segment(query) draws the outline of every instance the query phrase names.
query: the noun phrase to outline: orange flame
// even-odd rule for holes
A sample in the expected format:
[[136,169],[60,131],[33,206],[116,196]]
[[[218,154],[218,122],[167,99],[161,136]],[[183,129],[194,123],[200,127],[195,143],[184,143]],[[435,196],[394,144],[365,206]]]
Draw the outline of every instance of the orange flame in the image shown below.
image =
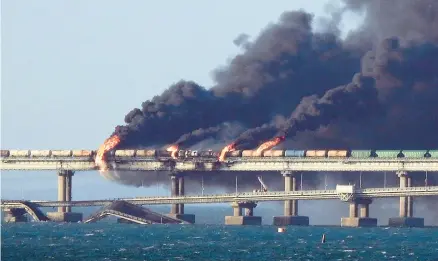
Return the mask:
[[114,135],[109,138],[105,140],[105,141],[99,148],[96,154],[95,163],[99,168],[100,172],[104,172],[108,170],[108,166],[105,159],[106,155],[107,152],[115,148],[120,142],[121,141],[119,136],[115,135]]
[[286,138],[283,136],[279,137],[276,137],[273,139],[263,143],[257,148],[256,153],[257,155],[261,155],[261,154],[263,151],[268,150],[276,146],[284,140]]
[[179,146],[175,144],[176,145],[173,145],[167,148],[166,150],[170,152],[171,152],[171,156],[173,159],[177,159],[177,154],[179,147]]
[[230,144],[223,148],[221,152],[219,157],[219,161],[221,162],[225,161],[225,157],[227,152],[230,152],[235,150],[235,148],[236,144],[234,142]]

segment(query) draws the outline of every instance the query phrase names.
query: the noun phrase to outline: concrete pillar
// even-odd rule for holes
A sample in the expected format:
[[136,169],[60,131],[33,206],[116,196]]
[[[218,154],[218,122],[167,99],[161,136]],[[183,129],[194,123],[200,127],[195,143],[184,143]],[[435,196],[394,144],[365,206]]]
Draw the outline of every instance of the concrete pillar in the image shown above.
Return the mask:
[[[292,216],[298,216],[298,200],[292,200]],[[293,175],[292,178],[292,191],[297,191],[298,189],[296,175]]]
[[[400,202],[399,217],[391,218],[389,220],[388,225],[392,227],[424,227],[424,219],[422,218],[413,217],[413,200],[412,196],[405,196],[400,198]],[[412,182],[411,178],[406,171],[399,171],[395,174],[397,174],[400,180],[400,188],[412,187]]]
[[341,227],[370,227],[377,226],[377,218],[369,218],[369,206],[372,202],[372,199],[366,198],[356,198],[349,202],[349,217],[341,217]]
[[[171,196],[174,197],[178,196],[179,192],[179,181],[177,176],[175,175],[171,175]],[[179,214],[179,208],[178,204],[172,204],[171,209],[171,214]]]
[[[408,196],[407,199],[407,217],[413,217],[413,198],[412,196]],[[409,175],[407,178],[407,187],[412,187],[412,179]]]
[[[291,174],[287,173],[282,175],[284,176],[285,189],[285,193],[286,192],[292,191],[292,179]],[[292,214],[292,210],[293,206],[292,204],[292,200],[285,200],[284,203],[284,216],[291,216]]]
[[[230,205],[233,207],[233,216],[226,216],[225,219],[225,224],[228,225],[261,225],[261,217],[257,216],[254,216],[253,209],[258,205],[254,202],[234,202]],[[246,210],[245,216],[242,216],[242,209],[245,208]]]
[[[284,216],[275,216],[273,219],[273,225],[280,226],[292,225],[305,226],[309,226],[309,217],[305,216],[298,216],[298,200],[284,200]],[[298,190],[298,185],[295,173],[291,171],[281,171],[284,178],[285,186],[285,192],[296,191]]]
[[254,211],[253,207],[249,207],[245,209],[245,216],[253,216],[254,212]]
[[[66,201],[68,202],[72,201],[72,178],[74,174],[74,172],[72,171],[66,171],[65,173],[65,177],[66,183],[65,181],[66,187],[65,191],[66,197]],[[71,212],[71,207],[67,205],[65,213],[66,212]]]
[[[179,196],[184,196],[185,191],[184,190],[184,176],[182,175],[179,176],[179,182],[178,180],[179,184]],[[178,204],[179,206],[179,214],[184,214],[184,204]]]
[[234,203],[232,204],[233,210],[233,216],[242,216],[242,206],[241,208],[240,204],[236,203]]
[[[399,208],[399,216],[402,217],[407,217],[407,210],[408,206],[407,201],[407,197],[400,197]],[[399,172],[397,172],[397,174],[400,180],[400,188],[404,188],[408,187],[407,180],[407,172],[401,171]]]
[[352,202],[350,202],[349,209],[349,217],[352,218],[357,218],[358,216],[358,206],[356,202],[354,201]]
[[[185,194],[185,190],[184,173],[178,172],[180,173],[172,173],[170,177],[171,177],[171,193],[172,197],[179,196],[184,196]],[[181,220],[183,220],[191,224],[195,223],[195,215],[191,214],[185,214],[184,211],[184,204],[172,204],[170,214],[167,215]]]
[[361,204],[360,207],[360,217],[363,217],[368,218],[369,216],[369,204]]
[[[285,188],[285,192],[296,191],[297,191],[297,185],[296,176],[291,172],[283,172]],[[285,200],[284,203],[284,216],[297,216],[298,214],[298,201],[296,200]]]
[[[64,175],[64,171],[59,171],[58,174],[58,201],[66,201],[66,175]],[[66,207],[58,207],[58,212],[62,213],[66,212]]]
[[[72,179],[74,172],[70,170],[58,170],[58,201],[64,201],[64,202],[72,200]],[[78,222],[82,220],[82,213],[75,213],[71,212],[71,207],[58,207],[58,212],[47,212],[47,216],[49,220],[59,222]]]

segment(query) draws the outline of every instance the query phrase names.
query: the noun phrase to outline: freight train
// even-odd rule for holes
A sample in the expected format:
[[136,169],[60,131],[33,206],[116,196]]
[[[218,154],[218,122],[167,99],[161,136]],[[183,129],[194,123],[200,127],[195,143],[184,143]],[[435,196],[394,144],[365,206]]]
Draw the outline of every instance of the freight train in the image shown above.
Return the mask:
[[[268,150],[258,154],[255,150],[238,150],[227,153],[228,158],[253,158],[257,157],[284,158],[438,158],[438,150]],[[94,159],[97,151],[91,150],[1,150],[1,158],[8,158],[69,158]],[[164,150],[114,150],[108,153],[109,158],[119,159],[134,158],[171,158],[171,153]],[[220,156],[220,152],[215,151],[179,150],[176,156],[179,159],[207,158],[216,159]]]

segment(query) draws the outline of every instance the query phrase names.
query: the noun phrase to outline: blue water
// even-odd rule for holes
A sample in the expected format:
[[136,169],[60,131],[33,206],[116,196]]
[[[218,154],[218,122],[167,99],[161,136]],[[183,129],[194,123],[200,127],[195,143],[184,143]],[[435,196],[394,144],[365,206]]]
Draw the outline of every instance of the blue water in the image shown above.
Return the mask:
[[[143,226],[139,225],[99,223],[93,224],[22,223],[24,224],[3,224],[1,234],[2,260],[33,260],[149,260],[374,260],[438,260],[438,229],[426,229],[366,228],[306,227],[298,228],[288,227],[286,233],[278,233],[275,226],[243,226],[203,225],[157,225]],[[324,232],[328,242],[321,244],[321,236]]]

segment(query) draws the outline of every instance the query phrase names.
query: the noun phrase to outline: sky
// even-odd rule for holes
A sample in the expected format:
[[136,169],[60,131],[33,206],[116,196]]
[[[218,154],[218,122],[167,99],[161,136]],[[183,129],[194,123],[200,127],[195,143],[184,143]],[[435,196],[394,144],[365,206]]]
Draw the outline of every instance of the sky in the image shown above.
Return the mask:
[[[271,22],[275,22],[284,11],[304,9],[318,16],[324,16],[328,3],[337,4],[337,0],[277,0],[274,5],[269,1],[230,0],[216,1],[204,1],[200,0],[180,1],[171,0],[151,1],[78,0],[72,1],[44,0],[3,0],[1,10],[1,145],[2,149],[96,149],[113,131],[115,126],[123,123],[125,114],[181,79],[192,80],[204,86],[212,86],[211,72],[216,68],[227,64],[228,60],[240,51],[232,42],[243,32],[254,37]],[[6,199],[56,199],[57,183],[56,173],[49,171],[32,172],[4,171],[1,175],[1,198]],[[105,179],[96,172],[77,172],[73,179],[73,200],[126,197],[146,195],[168,195],[169,191],[163,188],[138,188],[125,186]],[[357,22],[348,16],[343,23],[344,33]]]

